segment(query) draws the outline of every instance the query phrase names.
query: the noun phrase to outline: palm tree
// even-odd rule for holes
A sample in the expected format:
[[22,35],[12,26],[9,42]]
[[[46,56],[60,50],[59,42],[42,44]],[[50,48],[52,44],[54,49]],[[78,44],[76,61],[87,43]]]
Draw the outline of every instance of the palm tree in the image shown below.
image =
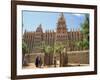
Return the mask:
[[56,42],[54,46],[54,56],[56,56],[56,54],[60,54],[60,67],[62,64],[63,59],[62,56],[62,52],[64,48],[64,45],[60,42]]
[[[52,64],[51,55],[53,52],[53,48],[52,47],[48,45],[44,45],[43,50],[43,51],[45,54],[44,65],[46,64],[51,65]],[[47,61],[48,58],[48,63]]]

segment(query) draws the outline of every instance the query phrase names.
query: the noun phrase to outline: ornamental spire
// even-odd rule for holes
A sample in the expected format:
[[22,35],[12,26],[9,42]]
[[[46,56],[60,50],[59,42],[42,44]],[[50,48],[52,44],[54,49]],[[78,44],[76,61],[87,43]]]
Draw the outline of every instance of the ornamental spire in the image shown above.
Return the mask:
[[62,11],[61,13],[61,17],[64,18],[64,15]]

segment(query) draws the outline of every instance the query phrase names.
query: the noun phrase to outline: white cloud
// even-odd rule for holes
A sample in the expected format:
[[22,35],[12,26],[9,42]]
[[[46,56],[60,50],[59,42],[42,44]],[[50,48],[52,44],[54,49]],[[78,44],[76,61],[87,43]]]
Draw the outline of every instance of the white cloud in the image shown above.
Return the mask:
[[72,14],[79,17],[84,15],[82,14],[74,14]]

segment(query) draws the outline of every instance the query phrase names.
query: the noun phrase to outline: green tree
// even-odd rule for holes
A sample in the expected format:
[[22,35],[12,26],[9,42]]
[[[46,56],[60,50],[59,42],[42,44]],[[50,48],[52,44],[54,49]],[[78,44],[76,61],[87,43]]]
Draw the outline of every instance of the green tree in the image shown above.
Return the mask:
[[24,63],[25,54],[28,53],[28,49],[27,45],[23,40],[22,42],[22,62],[23,66],[25,62]]
[[[57,53],[58,56],[59,53],[60,59],[60,66],[64,65],[63,64],[63,61],[64,57],[62,52],[63,52],[65,45],[60,42],[56,42],[54,45],[54,55],[55,57]],[[56,64],[55,63],[55,65],[56,65]]]
[[82,25],[81,23],[81,32],[86,35],[86,38],[90,37],[89,36],[89,15],[87,14],[85,15],[85,19],[83,23]]
[[53,48],[51,46],[47,45],[47,47],[45,44],[44,48],[44,52],[48,54],[53,52]]
[[[44,65],[47,64],[49,65],[52,64],[53,61],[52,60],[51,55],[53,55],[53,47],[49,45],[44,45],[43,47],[43,51],[45,54]],[[47,60],[48,57],[48,62]]]
[[89,15],[87,13],[85,16],[85,20],[82,26],[82,32],[84,36],[85,34],[85,37],[83,39],[83,45],[85,49],[89,49]]
[[84,46],[83,41],[79,41],[75,43],[77,48],[79,49],[77,50],[82,50],[83,46]]
[[60,42],[56,42],[54,45],[54,54],[59,53],[61,53],[64,48],[64,45]]
[[89,15],[87,14],[85,14],[85,19],[83,23],[81,24],[81,28],[82,40],[77,43],[79,44],[77,44],[79,48],[80,46],[81,50],[82,48],[87,49],[89,49]]

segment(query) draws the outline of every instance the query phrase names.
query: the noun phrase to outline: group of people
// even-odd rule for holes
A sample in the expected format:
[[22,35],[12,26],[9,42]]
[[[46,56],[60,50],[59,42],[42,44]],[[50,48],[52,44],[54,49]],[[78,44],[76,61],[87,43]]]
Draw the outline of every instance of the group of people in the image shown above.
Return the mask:
[[[35,65],[37,68],[41,68],[43,63],[41,57],[42,56],[37,56],[35,60]],[[57,64],[56,60],[56,57],[54,57],[54,66],[55,68]]]

